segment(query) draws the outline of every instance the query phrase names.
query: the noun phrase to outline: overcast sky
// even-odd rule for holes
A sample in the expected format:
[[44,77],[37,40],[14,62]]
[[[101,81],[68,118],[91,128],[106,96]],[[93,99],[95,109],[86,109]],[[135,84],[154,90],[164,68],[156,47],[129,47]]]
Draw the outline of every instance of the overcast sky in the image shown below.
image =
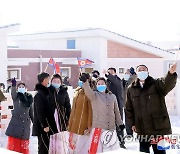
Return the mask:
[[0,0],[0,24],[2,25],[16,23],[21,23],[20,33],[27,33],[49,31],[60,31],[66,29],[76,29],[88,27],[97,28],[103,28],[126,36],[143,41],[154,41],[159,40],[176,41],[180,41],[180,0]]

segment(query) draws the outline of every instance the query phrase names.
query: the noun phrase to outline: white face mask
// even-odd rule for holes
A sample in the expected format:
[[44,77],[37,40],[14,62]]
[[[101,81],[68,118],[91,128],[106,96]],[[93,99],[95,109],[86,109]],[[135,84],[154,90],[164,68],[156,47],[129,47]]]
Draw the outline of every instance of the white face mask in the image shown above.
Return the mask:
[[47,85],[47,87],[50,87],[51,85],[50,81]]
[[26,90],[25,88],[18,88],[18,92],[23,94],[27,91]]
[[124,76],[124,80],[127,80],[125,81],[129,80],[130,76],[129,74],[125,74]]
[[146,71],[140,71],[142,72],[138,72],[137,75],[138,78],[143,81],[146,80],[147,76],[148,78],[148,72]]
[[57,89],[59,89],[59,88],[61,85],[62,84],[52,83],[52,86]]

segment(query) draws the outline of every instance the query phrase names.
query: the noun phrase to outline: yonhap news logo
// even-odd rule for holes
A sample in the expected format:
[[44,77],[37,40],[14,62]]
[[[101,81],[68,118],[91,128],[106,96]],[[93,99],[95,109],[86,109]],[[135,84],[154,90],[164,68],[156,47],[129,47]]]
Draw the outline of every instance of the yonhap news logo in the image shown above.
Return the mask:
[[151,139],[151,144],[157,144],[157,149],[159,150],[163,150],[176,149],[180,149],[180,134],[174,134],[170,135],[167,135],[163,136],[159,135],[154,138]]

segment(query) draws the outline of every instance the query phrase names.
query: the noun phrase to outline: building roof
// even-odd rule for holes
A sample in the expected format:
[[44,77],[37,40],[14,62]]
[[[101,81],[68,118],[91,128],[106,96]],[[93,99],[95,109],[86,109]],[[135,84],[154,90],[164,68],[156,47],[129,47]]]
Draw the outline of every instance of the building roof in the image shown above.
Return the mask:
[[14,26],[21,25],[18,23],[14,24],[13,24],[0,26],[0,29],[7,28]]
[[7,30],[8,32],[9,33],[18,31],[19,29],[20,24],[18,23],[14,24],[0,26],[0,31],[3,30]]
[[14,35],[8,36],[15,39],[16,40],[42,39],[59,38],[71,38],[86,37],[90,37],[101,36],[113,41],[118,42],[116,43],[121,43],[130,47],[132,47],[149,53],[160,56],[165,58],[169,58],[175,55],[175,53],[164,49],[148,44],[144,42],[133,39],[119,34],[111,31],[100,28],[84,28],[86,29],[68,30],[61,31],[49,32],[36,33],[28,34]]

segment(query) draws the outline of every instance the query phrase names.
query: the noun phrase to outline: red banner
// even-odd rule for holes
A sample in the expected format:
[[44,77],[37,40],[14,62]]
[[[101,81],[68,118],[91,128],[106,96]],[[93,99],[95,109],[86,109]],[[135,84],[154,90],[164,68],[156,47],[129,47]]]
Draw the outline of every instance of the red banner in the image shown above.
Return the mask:
[[102,129],[100,128],[95,128],[92,140],[89,152],[89,154],[96,154],[97,152],[97,150],[99,142]]

